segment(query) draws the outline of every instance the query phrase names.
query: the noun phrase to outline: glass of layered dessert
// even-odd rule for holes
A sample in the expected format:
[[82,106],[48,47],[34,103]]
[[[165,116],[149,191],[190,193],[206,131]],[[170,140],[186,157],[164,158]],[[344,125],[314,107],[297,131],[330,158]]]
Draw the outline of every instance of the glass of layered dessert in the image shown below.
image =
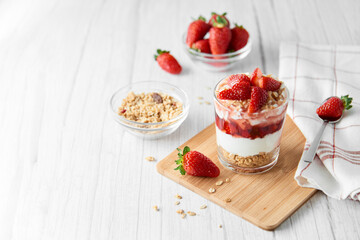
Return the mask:
[[284,84],[270,75],[263,75],[258,67],[252,74],[235,74],[221,80],[216,86],[214,92],[214,98],[216,125],[216,133],[218,149],[218,156],[222,164],[228,168],[238,173],[247,174],[261,173],[269,170],[276,164],[279,154],[282,129],[285,120],[288,101],[288,91]]

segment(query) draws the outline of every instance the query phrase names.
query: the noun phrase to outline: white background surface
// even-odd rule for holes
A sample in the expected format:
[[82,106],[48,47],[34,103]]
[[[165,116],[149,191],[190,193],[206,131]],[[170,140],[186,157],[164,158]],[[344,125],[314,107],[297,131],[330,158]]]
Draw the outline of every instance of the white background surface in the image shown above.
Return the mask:
[[[360,44],[360,1],[324,1],[220,1],[216,0],[186,1],[52,0],[15,1],[3,0],[0,4],[0,239],[287,239],[360,239],[360,207],[358,202],[333,200],[319,192],[274,232],[264,231],[156,173],[155,164],[145,161],[144,157],[151,155],[160,160],[182,143],[214,121],[213,106],[199,103],[199,95],[211,102],[211,88],[222,77],[230,73],[210,73],[195,69],[181,48],[180,38],[192,18],[202,14],[208,18],[211,11],[227,12],[230,19],[244,25],[249,31],[253,40],[253,52],[231,72],[251,71],[259,65],[265,73],[278,74],[278,49],[281,40],[301,41],[313,43]],[[149,79],[173,83],[186,91],[192,101],[189,117],[176,133],[157,141],[144,141],[125,132],[111,119],[108,104],[111,93],[125,84]],[[160,70],[153,58],[156,48],[170,49],[185,69],[180,76],[172,76]],[[182,219],[175,213],[175,193],[182,195],[181,208],[198,212],[199,216]],[[150,207],[156,204],[161,208],[157,213]],[[199,205],[208,204],[207,210],[199,210]]]

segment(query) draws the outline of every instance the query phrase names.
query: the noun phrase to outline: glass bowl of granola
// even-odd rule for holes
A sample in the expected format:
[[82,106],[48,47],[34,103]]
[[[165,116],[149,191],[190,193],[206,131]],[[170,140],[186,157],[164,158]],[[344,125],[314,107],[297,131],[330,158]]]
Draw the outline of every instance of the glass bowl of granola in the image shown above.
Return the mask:
[[138,136],[150,139],[156,139],[170,134],[176,130],[188,116],[189,108],[189,102],[187,94],[182,90],[174,85],[162,82],[150,81],[145,81],[141,82],[132,83],[116,91],[111,98],[110,103],[111,110],[114,120],[122,126],[129,132]]

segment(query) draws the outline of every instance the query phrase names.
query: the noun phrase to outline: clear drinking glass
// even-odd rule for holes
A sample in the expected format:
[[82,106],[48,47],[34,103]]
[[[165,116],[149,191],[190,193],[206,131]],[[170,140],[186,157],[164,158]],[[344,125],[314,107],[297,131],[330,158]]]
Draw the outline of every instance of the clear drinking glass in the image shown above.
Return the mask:
[[286,115],[286,111],[288,103],[288,91],[285,86],[282,91],[283,97],[283,101],[279,102],[270,108],[254,113],[249,113],[229,104],[224,104],[215,96],[220,83],[225,79],[222,79],[216,86],[214,90],[214,100],[216,124],[216,133],[218,149],[218,156],[222,164],[226,167],[238,173],[245,174],[253,174],[266,172],[272,168],[276,163],[279,155],[282,130]]

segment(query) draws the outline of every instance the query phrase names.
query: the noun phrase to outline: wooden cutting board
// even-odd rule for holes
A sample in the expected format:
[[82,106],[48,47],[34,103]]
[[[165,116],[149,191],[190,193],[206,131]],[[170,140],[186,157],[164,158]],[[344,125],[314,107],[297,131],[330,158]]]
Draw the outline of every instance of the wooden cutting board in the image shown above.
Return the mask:
[[[277,165],[268,172],[256,175],[240,175],[224,168],[219,161],[217,155],[217,149],[215,131],[215,126],[213,123],[195,136],[180,146],[181,150],[184,146],[189,146],[192,150],[196,150],[202,152],[216,163],[219,167],[221,172],[219,177],[215,178],[210,178],[194,177],[187,175],[183,176],[177,171],[172,170],[176,167],[174,160],[178,158],[176,149],[169,155],[157,164],[157,169],[159,173],[182,185],[196,193],[206,198],[261,228],[267,230],[273,230],[278,226],[292,214],[316,192],[316,189],[303,188],[299,187],[293,178],[305,143],[305,138],[289,116],[287,116],[285,123],[281,141],[280,154]],[[230,177],[230,182],[217,187],[215,183],[220,180],[224,180]],[[217,191],[211,194],[207,191],[212,187]],[[225,198],[231,198],[231,202],[226,203]]]

